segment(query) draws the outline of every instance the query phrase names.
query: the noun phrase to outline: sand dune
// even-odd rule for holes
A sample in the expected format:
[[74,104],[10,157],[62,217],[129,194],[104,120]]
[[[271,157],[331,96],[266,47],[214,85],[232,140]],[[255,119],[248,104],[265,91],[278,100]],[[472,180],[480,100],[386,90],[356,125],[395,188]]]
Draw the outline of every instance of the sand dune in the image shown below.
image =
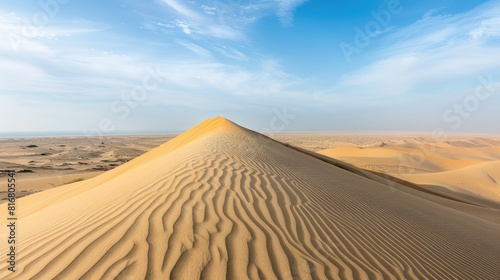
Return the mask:
[[[123,165],[92,179],[44,191],[19,200],[18,271],[13,274],[7,271],[5,262],[0,263],[0,279],[418,279],[497,279],[500,272],[498,261],[500,254],[500,224],[456,210],[448,205],[462,203],[443,198],[429,199],[399,189],[404,187],[393,183],[389,186],[357,175],[236,125],[220,117],[206,121],[163,145]],[[7,213],[1,208],[0,219],[5,222]],[[0,255],[6,256],[7,249],[3,242]],[[0,236],[7,236],[6,227],[1,227]]]
[[488,161],[500,160],[500,141],[479,138],[475,139],[448,141],[435,143],[435,142],[422,140],[418,141],[400,141],[389,143],[383,142],[375,146],[355,146],[337,147],[333,149],[325,149],[318,152],[319,153],[349,162],[364,168],[395,174],[410,174],[448,171],[458,169]]
[[355,146],[339,147],[320,151],[318,153],[348,162],[362,168],[387,173],[422,186],[439,193],[465,201],[476,204],[500,209],[500,141],[494,139],[478,138],[463,139],[459,140],[433,142],[422,139],[415,141],[400,141],[370,146]]
[[492,161],[478,164],[455,170],[434,173],[418,174],[408,174],[401,177],[415,183],[426,186],[431,189],[436,189],[436,191],[445,192],[456,197],[479,204],[500,209],[500,161]]

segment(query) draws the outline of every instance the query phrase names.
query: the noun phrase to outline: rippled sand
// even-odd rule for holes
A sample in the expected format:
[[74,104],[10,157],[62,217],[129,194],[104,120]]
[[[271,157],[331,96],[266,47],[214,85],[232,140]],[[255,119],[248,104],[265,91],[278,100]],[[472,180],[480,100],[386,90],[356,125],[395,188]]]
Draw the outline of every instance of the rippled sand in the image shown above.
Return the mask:
[[[360,176],[359,170],[283,144],[238,126],[222,117],[207,121],[146,154],[92,179],[63,186],[28,196],[19,200],[18,272],[12,274],[7,271],[5,262],[0,263],[0,279],[422,279],[497,279],[500,272],[498,261],[500,254],[500,224],[472,214],[471,206],[457,200],[422,192],[373,175]],[[0,218],[5,222],[7,212],[1,207]],[[7,246],[3,242],[0,255],[6,256]],[[7,236],[6,227],[1,227],[0,236]]]

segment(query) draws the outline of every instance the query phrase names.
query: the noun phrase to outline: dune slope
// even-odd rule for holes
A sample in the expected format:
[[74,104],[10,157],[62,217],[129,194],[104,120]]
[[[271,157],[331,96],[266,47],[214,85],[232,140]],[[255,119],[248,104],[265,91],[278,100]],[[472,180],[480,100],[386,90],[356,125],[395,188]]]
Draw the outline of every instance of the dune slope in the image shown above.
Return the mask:
[[500,209],[500,141],[494,139],[476,138],[440,142],[432,142],[424,140],[386,143],[372,147],[339,147],[332,149],[321,150],[317,153],[347,162],[364,169],[388,174],[419,185],[434,192],[482,206]]
[[465,200],[489,207],[500,209],[500,161],[491,161],[474,165],[459,169],[449,171],[423,174],[406,174],[401,177],[407,180],[425,186],[431,189],[434,188],[441,192],[445,192]]
[[407,174],[418,174],[449,171],[463,168],[485,162],[500,160],[500,141],[491,139],[477,138],[468,139],[436,142],[432,140],[423,140],[397,141],[384,143],[374,146],[355,146],[339,147],[318,151],[318,153],[342,160],[363,168],[393,174],[397,176]]
[[[18,267],[15,273],[7,272],[5,261],[0,263],[0,279],[417,279],[496,279],[500,273],[498,262],[500,255],[500,225],[450,208],[357,175],[300,152],[218,117],[207,121],[174,139],[134,160],[92,179],[38,193],[18,200]],[[6,256],[7,246],[2,242],[0,255]],[[5,222],[7,213],[1,208],[0,219]],[[1,227],[0,236],[7,236],[6,227]]]

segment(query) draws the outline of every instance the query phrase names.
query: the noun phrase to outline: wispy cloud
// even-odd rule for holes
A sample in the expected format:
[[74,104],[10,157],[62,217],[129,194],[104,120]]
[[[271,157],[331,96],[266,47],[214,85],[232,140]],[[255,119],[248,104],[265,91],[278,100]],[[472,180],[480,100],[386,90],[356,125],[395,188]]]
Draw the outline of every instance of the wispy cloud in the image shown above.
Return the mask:
[[240,61],[247,61],[250,59],[244,53],[237,50],[233,48],[226,46],[222,45],[224,46],[219,47],[215,47],[215,48],[217,51],[218,52],[225,57],[228,58]]
[[498,17],[491,18],[483,20],[482,20],[478,27],[470,31],[469,33],[473,39],[480,39],[486,37],[493,36],[491,37],[496,37],[500,36],[500,16]]
[[308,0],[277,0],[278,4],[278,8],[277,13],[280,19],[280,22],[285,26],[289,26],[293,25],[294,14],[296,9],[301,5],[307,1]]
[[210,59],[215,63],[228,63],[227,60],[233,61],[239,68],[244,69],[241,63],[258,63],[262,60],[262,56],[255,47],[248,47],[253,44],[247,34],[253,23],[266,16],[278,16],[283,26],[292,26],[294,11],[306,0],[283,0],[229,1],[213,0],[191,1],[169,0],[156,0],[164,7],[155,15],[148,14],[145,18],[145,27],[156,32],[167,34],[168,40],[174,39],[175,43],[201,58]]
[[184,40],[177,40],[177,43],[193,53],[201,57],[212,57],[212,53],[208,50],[194,43],[189,42]]
[[216,12],[217,8],[205,5],[201,5],[201,9],[202,9],[204,13],[211,15],[214,15]]
[[277,97],[281,96],[286,97],[287,89],[300,82],[299,78],[285,72],[277,61],[268,59],[257,63],[257,68],[250,71],[240,67],[217,62],[184,61],[166,61],[161,64],[161,71],[167,85],[175,88],[181,91],[195,93],[207,94],[216,92],[222,95],[265,97],[273,96]]
[[1,13],[0,27],[2,39],[5,43],[0,45],[0,73],[0,94],[18,95],[31,94],[35,93],[45,97],[64,94],[68,96],[80,95],[90,100],[106,98],[114,94],[139,76],[144,65],[139,56],[131,55],[115,50],[113,44],[107,45],[101,42],[102,36],[112,36],[102,24],[83,21],[52,21],[51,25],[40,27],[37,32],[27,36],[24,30],[26,27],[21,19],[25,16]]
[[175,0],[161,0],[162,2],[170,7],[181,15],[190,20],[194,20],[198,21],[202,19],[200,15],[184,5]]
[[87,21],[74,22],[70,25],[58,24],[54,24],[47,26],[37,26],[27,20],[28,16],[16,13],[7,13],[0,11],[0,38],[4,43],[0,47],[2,49],[6,51],[10,49],[14,53],[21,51],[30,51],[44,53],[42,52],[47,52],[47,48],[38,43],[42,40],[46,42],[54,41],[60,38],[66,38],[94,33],[99,32],[106,29],[106,26]]
[[424,20],[432,17],[436,15],[440,12],[446,9],[445,7],[441,7],[437,8],[434,8],[429,10],[424,14],[422,18],[424,19]]
[[[219,39],[236,40],[243,40],[245,37],[241,30],[243,27],[240,22],[233,21],[229,22],[225,22],[219,17],[226,17],[228,12],[227,10],[223,10],[215,6],[200,5],[195,2],[186,2],[182,3],[176,0],[160,0],[163,4],[175,13],[171,15],[171,19],[164,20],[166,19],[157,18],[156,21],[163,23],[163,26],[177,26],[186,35],[192,35],[205,36]],[[214,4],[218,4],[217,0]]]
[[[16,54],[8,44],[0,44],[0,73],[0,93],[19,96],[33,94],[50,99],[66,100],[70,103],[77,99],[83,102],[107,102],[120,97],[141,82],[149,66],[161,65],[163,81],[154,100],[158,102],[171,102],[170,93],[179,94],[175,98],[189,100],[194,93],[197,99],[203,98],[210,99],[225,97],[274,96],[279,98],[294,93],[289,89],[297,83],[299,79],[285,72],[277,61],[256,56],[252,57],[234,47],[230,42],[219,42],[208,40],[193,40],[189,37],[176,37],[167,45],[175,51],[165,53],[159,56],[148,56],[143,53],[149,43],[157,47],[158,41],[149,42],[144,40],[140,46],[127,42],[107,28],[89,28],[100,24],[66,22],[60,21],[44,28],[40,35],[27,39]],[[0,23],[0,28],[7,30],[14,36],[22,36],[22,26],[18,26],[18,18],[5,16]],[[198,18],[181,6],[176,6],[174,2],[170,1],[178,11],[193,18]],[[251,67],[243,63],[252,60]],[[100,40],[103,38],[115,38],[112,40]],[[183,51],[188,51],[187,55],[182,55]],[[223,29],[211,32],[224,32]],[[218,28],[215,25],[207,28]],[[216,55],[226,59],[218,59]]]
[[190,27],[189,23],[185,22],[181,20],[177,20],[173,23],[175,23],[175,25],[182,29],[183,32],[188,35],[192,34],[192,31]]
[[500,3],[496,1],[491,1],[465,13],[454,15],[431,16],[434,12],[428,13],[427,17],[388,35],[381,43],[378,51],[374,51],[378,60],[356,71],[350,73],[343,78],[341,86],[344,90],[350,88],[356,93],[377,96],[384,96],[396,94],[404,94],[430,86],[436,88],[449,86],[452,81],[464,82],[469,81],[476,83],[478,75],[499,72],[500,58],[500,45],[492,43],[493,39],[497,40],[500,35]]
[[222,39],[235,40],[246,40],[245,31],[248,25],[262,17],[274,14],[279,17],[280,21],[283,26],[289,26],[293,25],[294,14],[297,8],[308,0],[267,0],[245,1],[193,1],[183,2],[176,0],[159,0],[166,6],[175,12],[172,21],[174,25],[180,27],[183,32],[188,35],[192,35],[196,34],[206,36]]

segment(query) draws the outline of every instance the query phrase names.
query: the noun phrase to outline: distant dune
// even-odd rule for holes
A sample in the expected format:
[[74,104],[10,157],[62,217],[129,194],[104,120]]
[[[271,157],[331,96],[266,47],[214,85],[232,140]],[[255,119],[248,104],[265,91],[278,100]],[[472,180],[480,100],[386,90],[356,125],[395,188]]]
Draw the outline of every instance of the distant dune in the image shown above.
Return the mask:
[[492,139],[478,138],[463,139],[459,140],[434,142],[423,139],[419,139],[412,141],[402,141],[362,147],[351,146],[341,147],[319,151],[318,153],[348,162],[362,168],[386,173],[420,185],[439,193],[479,205],[500,209],[500,141]]
[[449,171],[433,173],[406,175],[402,177],[415,183],[439,190],[448,192],[449,194],[471,202],[500,209],[500,161],[492,161],[477,164],[459,169]]
[[[0,279],[489,279],[496,280],[500,274],[500,224],[473,213],[486,208],[439,196],[435,196],[373,175],[359,176],[357,170],[336,165],[314,155],[280,143],[218,117],[206,121],[179,136],[133,160],[94,178],[34,194],[19,200],[18,265],[16,274],[8,272],[6,261],[0,262]],[[2,240],[0,255],[7,256],[7,244]],[[0,209],[0,219],[5,222],[7,217],[6,208]],[[487,165],[484,170],[498,170],[498,165]],[[7,229],[4,225],[0,230],[0,236],[7,236]],[[474,165],[476,158],[460,168]],[[491,209],[491,215],[500,214],[499,210]],[[429,182],[439,178],[421,177]],[[481,190],[481,195],[490,196],[486,190]]]

